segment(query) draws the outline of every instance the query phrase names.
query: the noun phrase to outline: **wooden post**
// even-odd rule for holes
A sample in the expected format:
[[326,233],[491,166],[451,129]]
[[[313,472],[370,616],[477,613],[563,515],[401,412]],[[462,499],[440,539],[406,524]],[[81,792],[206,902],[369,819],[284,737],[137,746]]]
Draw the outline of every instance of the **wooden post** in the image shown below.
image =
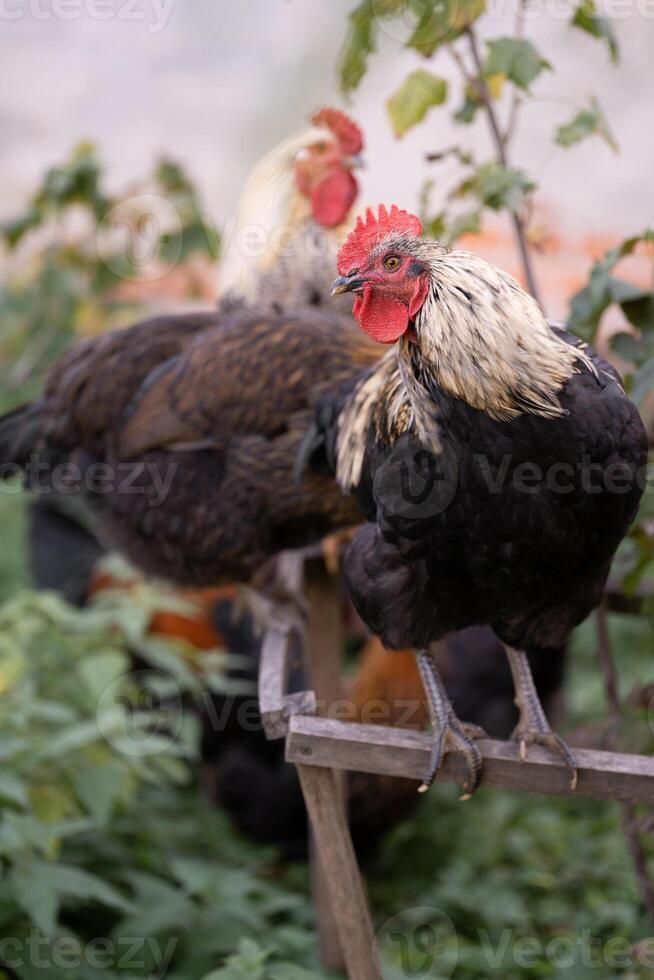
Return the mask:
[[[305,563],[305,592],[308,603],[308,619],[304,655],[310,683],[316,697],[316,714],[328,718],[330,707],[343,697],[341,666],[343,645],[342,610],[337,589],[337,583],[326,570],[321,560]],[[327,969],[341,969],[347,964],[335,915],[333,896],[329,883],[329,871],[323,866],[322,851],[316,840],[316,829],[305,793],[305,801],[310,818],[310,838],[309,843],[311,879],[321,961]],[[331,774],[330,785],[334,795],[334,803],[343,817],[345,812],[344,772],[337,770]],[[310,773],[304,780],[300,774],[303,791],[313,784]]]
[[324,877],[325,889],[328,894],[349,980],[383,980],[376,956],[373,930],[367,902],[352,843],[348,825],[342,803],[334,770],[299,764],[297,769],[319,856],[321,873]]

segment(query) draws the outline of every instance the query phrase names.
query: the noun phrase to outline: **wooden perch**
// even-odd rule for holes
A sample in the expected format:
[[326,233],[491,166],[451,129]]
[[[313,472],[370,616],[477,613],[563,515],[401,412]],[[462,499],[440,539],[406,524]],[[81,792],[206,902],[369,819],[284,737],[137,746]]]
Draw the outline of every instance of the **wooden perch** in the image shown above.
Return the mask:
[[[349,980],[381,980],[371,920],[343,806],[342,771],[347,770],[422,780],[429,765],[432,736],[428,732],[343,721],[318,716],[314,690],[287,695],[288,662],[295,632],[303,640],[305,664],[325,710],[341,696],[338,667],[343,644],[337,592],[321,570],[309,572],[305,581],[305,561],[318,559],[318,553],[309,550],[283,554],[278,579],[296,596],[305,586],[311,599],[307,629],[292,618],[272,611],[262,646],[259,679],[259,700],[264,729],[268,738],[286,738],[286,760],[296,765],[312,829],[317,860],[312,860],[312,875],[323,963],[334,969],[344,959]],[[538,746],[530,747],[527,760],[521,761],[517,743],[489,740],[478,742],[485,763],[481,786],[512,790],[654,805],[654,758],[573,748],[578,767],[577,790],[570,789],[570,771],[558,756]],[[437,779],[463,784],[467,775],[461,757],[447,753]]]
[[262,723],[266,737],[270,740],[285,737],[290,716],[296,713],[313,714],[316,709],[316,698],[314,692],[309,690],[286,694],[289,655],[292,636],[292,631],[275,626],[267,630],[262,644],[261,659],[258,682],[258,694]]
[[[517,743],[483,739],[478,744],[484,758],[482,786],[555,795],[654,804],[654,758],[630,754],[573,749],[579,770],[578,786],[574,792],[570,787],[570,772],[561,759],[547,750],[537,746],[530,747],[527,761],[521,761]],[[429,765],[431,736],[427,733],[375,725],[356,724],[321,718],[312,718],[295,715],[290,720],[286,744],[286,759],[294,763],[421,779]],[[464,784],[465,768],[460,757],[448,753],[437,779]]]
[[[316,697],[311,689],[287,695],[290,652],[293,635],[298,632],[297,622],[292,618],[285,617],[271,605],[271,621],[263,637],[258,678],[258,696],[261,717],[265,735],[270,740],[285,737],[288,727],[288,720],[293,713],[314,714],[316,709]],[[277,560],[276,576],[279,583],[289,596],[300,595],[304,585],[304,566],[306,558],[311,556],[308,549],[281,553]]]

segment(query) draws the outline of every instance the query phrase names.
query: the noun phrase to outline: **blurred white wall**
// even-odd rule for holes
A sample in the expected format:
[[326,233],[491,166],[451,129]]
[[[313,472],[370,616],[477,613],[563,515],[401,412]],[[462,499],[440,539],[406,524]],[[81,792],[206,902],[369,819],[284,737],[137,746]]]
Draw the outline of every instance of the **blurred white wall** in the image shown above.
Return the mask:
[[[114,190],[147,173],[155,156],[164,152],[181,160],[198,182],[209,212],[219,222],[232,212],[246,170],[269,145],[301,124],[308,111],[335,100],[334,67],[353,0],[55,0],[0,0],[0,218],[16,214],[46,167],[60,159],[83,137],[97,142]],[[654,2],[623,0],[612,5],[624,13],[614,24],[622,49],[622,64],[610,67],[605,47],[544,10],[528,24],[528,34],[558,71],[542,75],[534,88],[540,99],[526,108],[513,152],[514,162],[528,167],[541,185],[541,199],[566,233],[585,232],[619,233],[639,230],[654,220],[653,166],[654,162]],[[414,52],[402,49],[400,37],[383,36],[379,54],[352,103],[352,112],[366,128],[370,166],[365,176],[365,198],[415,207],[419,183],[429,172],[422,154],[464,140],[483,158],[490,151],[483,122],[471,127],[453,126],[446,109],[433,110],[427,122],[400,141],[393,139],[383,103],[410,70],[427,64]],[[597,138],[568,151],[554,147],[550,138],[555,124],[566,121],[590,94],[598,94],[622,151],[616,156]],[[505,12],[486,22],[487,34],[511,33],[513,0],[493,5]],[[427,67],[455,79],[453,66],[443,51]],[[93,19],[87,10],[100,12],[106,19]]]

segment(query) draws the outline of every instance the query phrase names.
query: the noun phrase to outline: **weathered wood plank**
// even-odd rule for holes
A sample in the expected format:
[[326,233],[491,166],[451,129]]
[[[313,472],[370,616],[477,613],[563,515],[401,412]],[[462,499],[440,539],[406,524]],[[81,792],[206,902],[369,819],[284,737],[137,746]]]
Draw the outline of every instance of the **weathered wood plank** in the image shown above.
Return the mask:
[[266,632],[262,644],[258,682],[258,696],[262,723],[266,737],[270,740],[286,737],[290,715],[297,713],[312,714],[316,711],[316,701],[314,692],[309,690],[286,694],[290,646],[292,637],[292,631],[271,626]]
[[[305,568],[306,594],[308,602],[308,616],[304,654],[305,666],[317,699],[316,713],[326,715],[332,705],[343,697],[341,670],[343,643],[342,613],[337,584],[326,571],[323,562],[307,561]],[[310,833],[310,863],[312,891],[316,914],[321,962],[328,969],[341,969],[347,962],[342,946],[328,879],[328,869],[324,868],[319,844],[316,838],[319,831],[312,821]],[[344,773],[337,769],[333,773],[332,786],[335,797],[334,804],[341,812],[345,813]]]
[[[271,740],[285,737],[288,729],[288,719],[292,714],[300,712],[310,714],[315,713],[315,696],[313,691],[302,691],[287,695],[290,650],[293,636],[299,630],[292,618],[285,619],[271,602],[270,622],[263,638],[258,679],[258,698],[263,727],[267,738]],[[304,555],[297,551],[288,551],[279,554],[276,565],[276,578],[281,588],[290,596],[301,596],[304,578]]]
[[[530,747],[527,761],[521,761],[517,743],[489,740],[478,742],[484,758],[483,786],[547,794],[654,804],[654,757],[589,750],[573,749],[580,770],[576,791],[570,790],[570,774],[562,760],[539,746]],[[421,779],[429,764],[430,737],[428,733],[379,726],[347,723],[323,718],[310,718],[297,715],[291,719],[286,744],[286,758],[291,762]],[[456,755],[447,754],[438,779],[464,783],[464,766]]]
[[371,919],[337,783],[336,773],[332,770],[315,766],[298,764],[297,769],[314,835],[314,841],[320,860],[320,867],[344,958],[349,980],[384,980],[375,959],[374,936]]

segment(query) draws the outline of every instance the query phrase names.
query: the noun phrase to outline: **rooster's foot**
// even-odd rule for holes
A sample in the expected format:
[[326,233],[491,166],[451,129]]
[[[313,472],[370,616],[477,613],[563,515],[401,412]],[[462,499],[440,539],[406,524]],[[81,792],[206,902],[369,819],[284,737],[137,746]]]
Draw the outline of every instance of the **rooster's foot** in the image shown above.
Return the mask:
[[425,690],[434,736],[431,753],[429,769],[418,792],[426,792],[431,786],[442,764],[443,757],[446,751],[457,752],[463,756],[468,772],[468,777],[464,787],[463,799],[469,798],[478,787],[483,767],[483,761],[481,753],[475,744],[475,739],[487,737],[479,726],[463,724],[457,717],[448,698],[434,660],[427,649],[417,653],[419,667]]
[[529,746],[539,745],[554,751],[563,759],[570,771],[570,786],[572,790],[576,789],[578,776],[577,766],[572,752],[563,739],[551,729],[536,690],[528,660],[524,652],[506,646],[507,654],[514,681],[516,694],[515,701],[520,713],[520,719],[512,735],[513,739],[519,742],[520,750],[520,757],[524,762],[527,758]]

